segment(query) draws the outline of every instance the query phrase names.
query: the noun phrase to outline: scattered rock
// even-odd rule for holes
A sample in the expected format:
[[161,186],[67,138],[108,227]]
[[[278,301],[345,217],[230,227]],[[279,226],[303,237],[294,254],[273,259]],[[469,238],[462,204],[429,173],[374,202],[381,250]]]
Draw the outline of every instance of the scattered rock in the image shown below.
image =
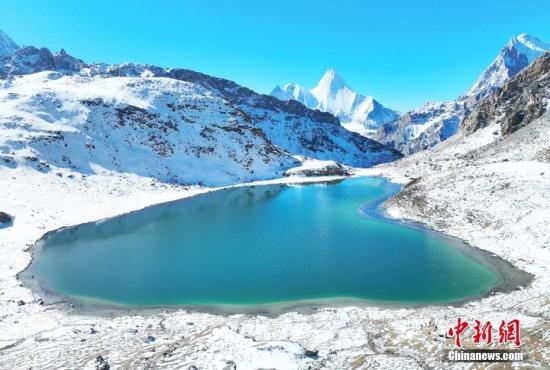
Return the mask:
[[1,212],[0,210],[0,225],[5,224],[11,224],[13,221],[13,216],[10,215],[4,212]]
[[285,172],[284,176],[292,176],[290,175],[299,176],[313,177],[318,176],[351,176],[350,168],[339,163],[332,163],[325,166],[314,168],[303,168],[305,169],[297,168]]
[[97,370],[109,370],[110,368],[110,366],[108,362],[100,355],[96,357],[97,366],[96,367]]
[[318,351],[310,350],[305,350],[304,355],[307,357],[314,358],[318,358]]
[[155,342],[156,338],[155,340],[155,337],[151,336],[149,336],[145,339],[145,343],[151,343]]
[[226,366],[222,369],[225,370],[237,370],[237,367],[234,361],[226,361]]
[[20,300],[17,302],[18,306],[22,306],[26,304],[23,300]]
[[420,180],[420,177],[416,177],[418,178],[411,178],[411,179],[404,187],[404,188],[408,188],[415,184],[416,183]]

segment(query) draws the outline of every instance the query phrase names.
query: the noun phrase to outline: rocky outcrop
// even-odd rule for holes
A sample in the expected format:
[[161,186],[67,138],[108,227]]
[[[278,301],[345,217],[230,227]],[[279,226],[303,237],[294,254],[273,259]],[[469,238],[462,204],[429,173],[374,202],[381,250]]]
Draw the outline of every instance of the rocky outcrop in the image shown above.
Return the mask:
[[492,63],[483,72],[474,84],[460,99],[468,102],[470,106],[475,106],[476,104],[492,94],[531,63],[550,49],[550,44],[528,34],[520,34],[509,41]]
[[0,226],[4,225],[8,225],[12,223],[13,221],[13,216],[10,215],[4,212],[0,211]]
[[0,58],[4,57],[11,54],[20,47],[10,38],[10,37],[0,30]]
[[540,116],[549,108],[550,102],[550,51],[538,59],[499,89],[491,96],[482,101],[462,122],[460,130],[463,134],[468,135],[480,129],[495,123],[500,124],[503,137],[509,135]]
[[0,78],[7,78],[11,76],[29,74],[48,70],[64,72],[77,72],[87,66],[82,60],[73,57],[66,53],[63,49],[53,55],[48,48],[37,48],[32,46],[28,46],[16,50],[16,51],[0,60]]
[[482,73],[472,87],[464,94],[455,101],[440,103],[427,103],[417,109],[406,113],[399,119],[382,126],[372,138],[398,150],[407,155],[430,148],[456,134],[460,123],[483,99],[490,96],[507,81],[515,76],[539,57],[543,55],[546,50],[550,50],[550,44],[527,34],[521,34],[511,39],[494,60]]
[[351,169],[338,163],[330,163],[323,166],[314,167],[296,168],[285,172],[285,176],[303,176],[307,177],[326,176],[351,176],[352,174]]
[[427,103],[415,110],[407,112],[397,120],[383,125],[372,138],[390,147],[392,147],[406,155],[410,155],[420,151],[425,150],[449,138],[457,132],[460,122],[466,111],[466,105],[458,102],[446,102],[442,103]]

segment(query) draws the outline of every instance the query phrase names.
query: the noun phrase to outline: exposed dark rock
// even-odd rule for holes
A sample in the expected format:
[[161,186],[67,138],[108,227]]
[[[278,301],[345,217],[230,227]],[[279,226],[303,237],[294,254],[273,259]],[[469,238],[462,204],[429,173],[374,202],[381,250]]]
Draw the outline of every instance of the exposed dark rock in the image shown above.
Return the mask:
[[[466,103],[457,102],[447,102],[439,104],[432,104],[427,106],[423,106],[415,110],[407,112],[396,120],[386,123],[379,128],[373,138],[388,146],[393,148],[406,155],[410,155],[423,150],[430,148],[454,135],[458,130],[459,125],[462,118],[467,111]],[[414,127],[428,124],[428,122],[434,122],[418,134],[414,134]]]
[[320,168],[316,168],[299,170],[295,170],[290,173],[285,173],[285,176],[295,175],[312,177],[319,176],[350,176],[351,174],[349,168],[338,163],[330,164],[326,166]]
[[314,350],[306,350],[305,349],[304,354],[307,357],[314,358],[318,358],[318,351]]
[[222,369],[225,370],[237,370],[237,367],[234,361],[226,361],[226,366]]
[[0,78],[5,78],[10,76],[33,73],[49,70],[54,70],[62,72],[78,72],[87,65],[81,60],[73,57],[69,55],[62,49],[54,55],[46,48],[37,48],[32,46],[28,46],[19,49],[9,56],[2,59],[0,65]]
[[108,362],[100,355],[96,357],[96,369],[99,370],[109,370],[110,368],[110,366]]
[[467,135],[497,122],[501,127],[502,136],[506,136],[518,130],[542,115],[549,108],[547,102],[550,98],[550,53],[546,53],[535,61],[509,81],[493,95],[484,100],[462,121],[460,131]]
[[411,178],[411,179],[404,187],[404,189],[408,188],[412,186],[417,183],[420,179],[420,177],[416,178]]
[[13,216],[10,215],[4,212],[1,212],[0,210],[0,225],[3,224],[11,224],[13,221]]

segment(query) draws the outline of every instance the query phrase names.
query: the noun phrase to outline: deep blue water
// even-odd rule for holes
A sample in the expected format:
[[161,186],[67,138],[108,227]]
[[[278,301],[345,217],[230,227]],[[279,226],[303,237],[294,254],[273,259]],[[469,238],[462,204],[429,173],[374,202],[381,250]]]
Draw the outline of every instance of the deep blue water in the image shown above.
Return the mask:
[[249,305],[333,298],[352,298],[405,303],[438,303],[455,301],[485,293],[502,280],[497,272],[479,259],[464,253],[464,248],[456,248],[459,242],[430,231],[385,219],[376,212],[374,205],[396,193],[400,187],[378,178],[352,178],[339,183],[294,186],[278,185],[232,188],[154,207],[98,223],[67,229],[49,236],[37,250],[30,271],[46,288],[67,296],[96,299],[130,306],[171,305],[212,305],[235,304]]

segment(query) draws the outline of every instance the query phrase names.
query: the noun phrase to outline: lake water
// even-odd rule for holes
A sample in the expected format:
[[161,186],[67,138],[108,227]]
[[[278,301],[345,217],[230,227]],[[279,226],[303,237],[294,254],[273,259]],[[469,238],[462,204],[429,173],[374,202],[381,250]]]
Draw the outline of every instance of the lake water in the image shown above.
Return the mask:
[[337,183],[293,186],[281,185],[230,188],[159,206],[100,222],[67,229],[50,235],[35,249],[33,262],[28,271],[42,286],[59,294],[82,300],[89,299],[130,306],[183,305],[252,305],[331,299],[362,299],[371,301],[403,303],[440,303],[458,301],[485,293],[503,280],[499,272],[455,240],[421,228],[385,219],[376,210],[381,201],[395,194],[400,187],[378,178],[354,178]]

